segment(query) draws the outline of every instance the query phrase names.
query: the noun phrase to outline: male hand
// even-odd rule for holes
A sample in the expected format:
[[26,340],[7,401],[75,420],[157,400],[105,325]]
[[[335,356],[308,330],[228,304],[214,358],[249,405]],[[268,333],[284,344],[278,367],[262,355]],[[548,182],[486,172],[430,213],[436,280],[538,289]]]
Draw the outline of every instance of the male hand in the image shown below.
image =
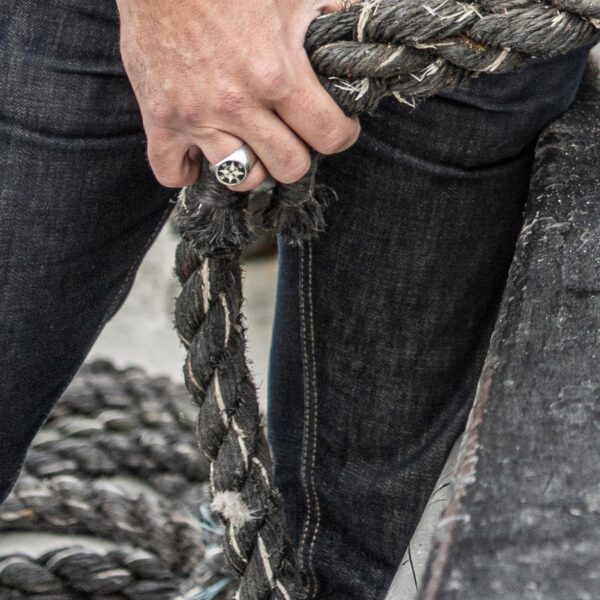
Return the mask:
[[231,189],[245,191],[257,187],[269,174],[282,183],[291,183],[301,178],[310,168],[309,146],[324,155],[344,151],[355,142],[360,132],[359,120],[347,118],[318,81],[303,46],[308,25],[320,14],[332,11],[332,0],[117,0],[121,21],[121,55],[140,107],[148,140],[148,155],[151,167],[160,183],[168,187],[190,186],[198,179],[202,153],[211,164],[220,161],[245,143],[255,152],[259,160],[244,183]]

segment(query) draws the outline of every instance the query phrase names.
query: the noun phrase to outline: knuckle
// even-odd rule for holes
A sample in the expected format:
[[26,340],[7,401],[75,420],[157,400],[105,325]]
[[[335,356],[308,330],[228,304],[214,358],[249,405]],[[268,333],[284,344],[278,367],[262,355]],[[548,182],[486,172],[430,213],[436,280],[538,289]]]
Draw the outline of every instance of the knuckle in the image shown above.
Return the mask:
[[183,187],[188,184],[188,179],[180,175],[171,173],[154,170],[155,176],[159,183],[163,186],[169,188],[176,188]]
[[148,143],[148,147],[147,151],[148,159],[153,169],[161,170],[165,168],[167,164],[167,160],[168,156],[166,149],[162,144],[156,142],[151,138],[149,138]]
[[187,123],[201,123],[205,117],[205,112],[204,107],[199,104],[191,102],[188,102],[183,104],[179,111],[180,115]]
[[348,140],[347,134],[336,127],[323,132],[319,140],[316,150],[323,154],[334,154],[343,149]]
[[270,60],[255,64],[253,70],[255,81],[261,96],[266,99],[275,102],[280,101],[285,98],[291,93],[292,85],[292,78],[282,62]]
[[304,177],[310,169],[311,165],[310,157],[302,158],[294,157],[294,160],[288,161],[282,171],[282,175],[278,178],[282,183],[289,184],[296,182]]
[[201,145],[208,147],[209,146],[218,146],[223,136],[222,132],[212,127],[208,126],[203,126],[194,130],[196,134],[201,140]]
[[251,181],[247,181],[242,184],[233,187],[233,190],[243,192],[250,191],[260,186],[264,181],[266,177],[260,177],[262,178],[255,179]]
[[238,118],[247,112],[248,104],[247,94],[245,94],[237,87],[225,84],[222,84],[217,91],[217,110],[219,113],[228,117],[234,116]]
[[166,187],[181,187],[184,183],[184,179],[181,174],[173,171],[168,164],[165,155],[155,152],[149,152],[148,158],[153,172],[156,178],[160,184]]

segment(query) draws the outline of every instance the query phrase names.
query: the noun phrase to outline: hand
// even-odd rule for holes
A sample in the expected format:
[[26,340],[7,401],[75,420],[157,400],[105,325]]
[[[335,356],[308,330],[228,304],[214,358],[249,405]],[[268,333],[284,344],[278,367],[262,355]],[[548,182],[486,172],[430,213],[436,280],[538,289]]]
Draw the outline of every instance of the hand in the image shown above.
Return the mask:
[[246,142],[260,158],[244,183],[233,188],[242,191],[256,188],[269,174],[279,181],[290,184],[301,178],[310,168],[309,146],[324,155],[344,151],[355,142],[360,132],[359,120],[347,118],[319,82],[311,66],[303,46],[308,25],[323,12],[334,10],[335,0],[237,0],[230,2],[202,0],[117,0],[121,21],[121,55],[140,107],[148,140],[148,153],[150,164],[159,182],[168,187],[180,187],[193,184],[199,176],[202,152],[210,163],[217,163]]

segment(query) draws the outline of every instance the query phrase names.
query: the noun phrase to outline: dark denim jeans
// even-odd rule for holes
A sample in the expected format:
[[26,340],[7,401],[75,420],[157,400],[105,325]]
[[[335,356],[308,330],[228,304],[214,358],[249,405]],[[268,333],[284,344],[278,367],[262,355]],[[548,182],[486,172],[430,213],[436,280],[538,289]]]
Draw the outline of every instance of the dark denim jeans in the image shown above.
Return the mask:
[[[270,388],[270,435],[277,461],[277,480],[284,494],[289,524],[313,595],[323,600],[382,599],[452,444],[463,428],[508,268],[526,194],[535,140],[542,127],[569,106],[578,85],[587,53],[583,51],[504,76],[483,76],[458,92],[430,100],[413,110],[389,99],[373,117],[363,117],[363,136],[352,150],[322,162],[320,178],[337,190],[340,199],[329,208],[327,234],[300,249],[282,249]],[[119,57],[117,12],[113,0],[3,0],[0,17],[0,500],[14,483],[29,442],[78,368],[101,329],[125,298],[142,257],[170,213],[174,192],[157,184],[147,164],[141,118]]]

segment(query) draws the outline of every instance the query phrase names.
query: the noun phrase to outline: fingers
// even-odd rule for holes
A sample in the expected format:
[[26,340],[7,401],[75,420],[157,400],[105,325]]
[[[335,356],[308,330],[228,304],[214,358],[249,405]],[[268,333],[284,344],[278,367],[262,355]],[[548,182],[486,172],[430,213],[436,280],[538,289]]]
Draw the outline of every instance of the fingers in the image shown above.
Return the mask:
[[189,153],[189,145],[184,138],[168,130],[159,128],[148,128],[147,133],[148,144],[147,151],[150,165],[159,183],[166,187],[174,188],[192,185],[197,181],[200,174],[200,162],[192,159]]
[[289,127],[311,147],[321,154],[328,155],[344,151],[355,143],[360,134],[360,125],[358,119],[346,117],[341,109],[320,83],[309,62],[307,57],[302,75],[298,80],[303,84],[274,107],[276,112]]
[[[173,188],[191,186],[198,180],[203,153],[209,163],[213,164],[218,162],[242,146],[244,142],[236,137],[216,130],[212,135],[200,138],[198,147],[190,145],[183,136],[170,130],[158,128],[149,128],[147,133],[148,141],[148,158],[152,169],[158,181],[164,186]],[[264,166],[257,160],[243,184],[228,187],[236,191],[249,191],[261,185],[267,178],[268,174]]]
[[169,128],[150,127],[147,131],[148,137],[148,154],[151,166],[159,182],[168,187],[181,187],[191,185],[198,179],[201,161],[192,153],[197,145],[211,164],[217,163],[246,143],[256,153],[258,161],[242,185],[229,186],[237,191],[247,191],[256,188],[270,175],[278,181],[288,184],[298,181],[310,170],[311,160],[309,146],[322,154],[331,154],[345,150],[355,142],[360,133],[360,126],[357,119],[348,118],[321,85],[306,58],[306,73],[301,79],[304,85],[275,103],[275,111],[257,106],[253,110],[241,111],[236,118],[228,119],[227,132],[211,127],[189,127],[187,132]]
[[[235,136],[219,131],[215,130],[209,135],[206,134],[198,138],[198,143],[204,155],[210,164],[214,164],[219,162],[237,150],[244,145],[243,141]],[[260,160],[257,160],[251,170],[244,182],[235,186],[228,186],[233,190],[242,192],[252,190],[262,184],[269,175]]]
[[287,184],[295,182],[302,178],[310,169],[311,161],[310,151],[306,144],[272,111],[264,109],[258,109],[242,120],[232,122],[232,131],[246,142],[257,155],[270,175],[276,180]]
[[343,7],[342,0],[328,0],[319,4],[321,14],[328,14],[340,11]]

